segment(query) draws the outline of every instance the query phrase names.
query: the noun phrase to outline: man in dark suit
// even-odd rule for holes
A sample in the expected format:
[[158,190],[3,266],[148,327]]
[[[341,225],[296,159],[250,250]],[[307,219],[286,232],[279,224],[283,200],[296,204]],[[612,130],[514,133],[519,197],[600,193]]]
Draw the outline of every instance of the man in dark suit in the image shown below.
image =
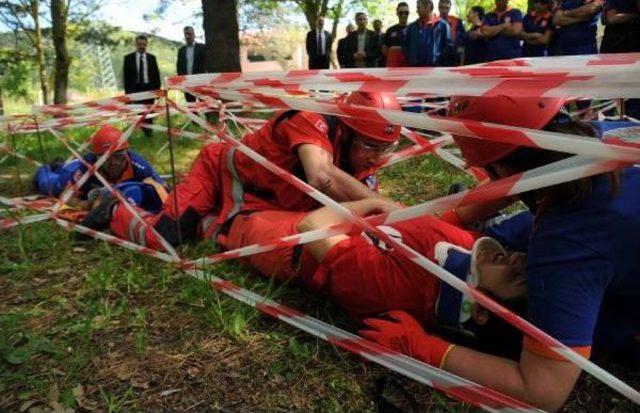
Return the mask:
[[338,61],[341,68],[345,68],[349,60],[346,55],[346,40],[349,34],[355,31],[355,28],[351,22],[346,27],[347,36],[339,40],[337,46],[337,50],[336,52]]
[[[136,51],[125,56],[123,64],[123,73],[125,92],[127,94],[146,91],[156,90],[161,87],[160,75],[155,55],[147,53],[148,38],[143,35],[138,35],[135,40],[136,46]],[[137,101],[137,103],[148,104],[153,104],[156,99],[145,99]],[[143,128],[145,135],[150,136],[152,133],[151,129]],[[150,124],[154,120],[146,118],[144,122]]]
[[319,15],[316,21],[316,28],[308,32],[306,38],[306,49],[309,60],[309,69],[329,69],[332,42],[333,40],[331,35],[328,31],[324,30],[324,17]]
[[345,41],[345,47],[346,67],[353,68],[376,67],[379,60],[382,55],[381,50],[381,46],[378,35],[373,31],[367,29],[368,19],[366,13],[362,12],[357,12],[355,18],[357,27],[356,31],[348,35]]
[[[177,75],[187,75],[205,73],[206,71],[206,49],[203,44],[195,42],[195,32],[193,26],[186,26],[183,30],[186,45],[181,47],[178,51],[177,66]],[[197,99],[192,95],[185,92],[185,99],[189,102],[193,102]]]

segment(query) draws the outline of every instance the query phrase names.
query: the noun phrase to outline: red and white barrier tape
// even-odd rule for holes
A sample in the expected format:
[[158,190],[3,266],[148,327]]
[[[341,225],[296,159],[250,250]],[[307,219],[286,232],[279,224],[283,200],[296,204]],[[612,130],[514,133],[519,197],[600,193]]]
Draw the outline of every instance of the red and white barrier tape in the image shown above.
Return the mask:
[[310,111],[321,113],[369,120],[373,122],[387,123],[422,129],[434,130],[474,138],[552,150],[598,158],[626,161],[634,163],[640,161],[640,143],[619,139],[611,139],[599,140],[595,138],[530,129],[462,119],[456,119],[385,109],[380,109],[336,103],[318,102],[310,98],[263,95],[245,91],[226,90],[209,88],[210,92],[216,96],[227,99],[239,99],[244,98],[270,104],[281,108]]
[[[518,316],[474,288],[470,286],[408,246],[396,240],[365,220],[353,214],[347,209],[329,197],[287,172],[248,147],[224,133],[219,133],[203,120],[172,103],[174,107],[185,114],[206,130],[216,133],[223,139],[231,144],[238,150],[259,164],[324,205],[329,207],[360,228],[370,232],[392,247],[395,251],[431,273],[464,294],[472,296],[474,300],[530,336],[591,374],[630,399],[640,404],[640,393],[625,383],[567,347],[527,321]],[[593,159],[586,159],[586,165],[579,165],[588,168],[593,168]],[[619,162],[605,163],[609,169],[617,167]],[[522,175],[517,175],[511,178],[514,185]],[[577,158],[584,163],[585,159]]]

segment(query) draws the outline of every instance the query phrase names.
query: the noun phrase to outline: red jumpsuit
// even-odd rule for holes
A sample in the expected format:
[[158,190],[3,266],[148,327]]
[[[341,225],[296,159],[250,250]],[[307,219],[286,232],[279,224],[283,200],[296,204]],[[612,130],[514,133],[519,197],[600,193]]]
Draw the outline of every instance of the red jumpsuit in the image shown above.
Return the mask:
[[[219,225],[240,211],[249,210],[281,209],[291,211],[307,211],[317,206],[317,202],[302,192],[264,168],[226,143],[213,143],[204,147],[194,162],[188,175],[175,189],[178,200],[176,209],[174,194],[169,195],[160,214],[156,215],[141,212],[146,222],[154,227],[172,245],[179,245],[177,226],[179,221],[183,241],[201,236],[209,238],[215,234]],[[277,165],[304,180],[305,176],[297,151],[298,146],[305,144],[317,145],[333,155],[335,164],[340,166],[341,129],[335,128],[331,132],[326,117],[312,112],[289,112],[280,112],[259,130],[245,136],[242,142]],[[153,249],[162,249],[157,237],[140,222],[124,206],[117,206],[111,221],[111,231],[118,236]],[[372,173],[368,171],[360,176]]]
[[[385,245],[375,238],[362,234],[345,239],[333,247],[319,265],[306,251],[296,252],[299,247],[289,247],[247,257],[246,261],[265,275],[281,281],[299,277],[306,287],[327,295],[357,320],[392,310],[405,310],[423,323],[434,323],[435,307],[440,285],[439,280],[415,264],[386,249]],[[431,216],[427,216],[381,227],[388,233],[430,259],[435,261],[435,245],[442,241],[470,250],[479,234],[462,229]],[[297,233],[296,225],[307,213],[289,213],[281,211],[264,211],[236,217],[227,235],[219,237],[218,242],[228,250],[255,243],[263,243],[274,238]]]

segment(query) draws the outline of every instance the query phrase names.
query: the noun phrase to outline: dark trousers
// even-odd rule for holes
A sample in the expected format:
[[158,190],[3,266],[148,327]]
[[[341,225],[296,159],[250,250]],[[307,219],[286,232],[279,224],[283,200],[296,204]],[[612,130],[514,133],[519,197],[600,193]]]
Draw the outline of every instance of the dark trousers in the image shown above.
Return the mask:
[[330,61],[328,54],[324,56],[315,56],[313,57],[309,56],[309,69],[329,69],[329,65]]
[[[147,83],[148,84],[136,84],[134,93],[147,91],[154,90],[154,89],[151,85]],[[136,101],[137,104],[151,105],[155,103],[155,99],[144,99]],[[143,132],[146,136],[151,136],[153,132],[151,129],[146,128],[142,128]],[[142,123],[149,124],[153,124],[153,118],[147,118],[146,116]]]

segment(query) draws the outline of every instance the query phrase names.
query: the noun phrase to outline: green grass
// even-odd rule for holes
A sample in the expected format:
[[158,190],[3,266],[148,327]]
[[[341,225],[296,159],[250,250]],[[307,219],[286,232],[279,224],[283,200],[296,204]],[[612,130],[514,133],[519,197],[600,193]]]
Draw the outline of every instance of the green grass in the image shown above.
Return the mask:
[[[126,412],[131,411],[283,411],[376,412],[373,392],[375,379],[389,372],[310,336],[211,289],[207,284],[197,280],[162,262],[101,242],[79,240],[50,221],[0,232],[0,411],[16,411],[22,408],[69,408],[82,411]],[[385,193],[409,205],[441,195],[453,182],[472,182],[464,175],[432,157],[423,157],[396,165],[380,175]],[[353,332],[355,324],[331,303],[294,285],[275,285],[269,280],[257,276],[236,260],[213,266],[211,273]],[[604,394],[589,402],[607,409],[630,412],[632,405],[613,396],[594,380],[586,379],[570,402],[569,411],[588,410],[585,395]],[[474,410],[416,383],[403,380],[425,410],[461,412]],[[132,148],[150,158],[162,172],[168,172],[168,152],[155,156],[166,138],[157,132],[150,140],[137,132],[132,139]],[[178,171],[186,172],[201,143],[181,140],[176,144]],[[212,244],[204,242],[183,247],[182,255],[193,258],[216,252]],[[40,154],[35,136],[19,136],[21,149],[37,158]],[[43,139],[47,156],[65,156],[64,150],[50,137]],[[28,181],[20,188],[13,180],[0,182],[0,194],[24,192]],[[10,160],[0,165],[0,175],[19,166],[23,172],[33,172],[32,166]],[[92,133],[89,129],[67,134],[78,141]]]

